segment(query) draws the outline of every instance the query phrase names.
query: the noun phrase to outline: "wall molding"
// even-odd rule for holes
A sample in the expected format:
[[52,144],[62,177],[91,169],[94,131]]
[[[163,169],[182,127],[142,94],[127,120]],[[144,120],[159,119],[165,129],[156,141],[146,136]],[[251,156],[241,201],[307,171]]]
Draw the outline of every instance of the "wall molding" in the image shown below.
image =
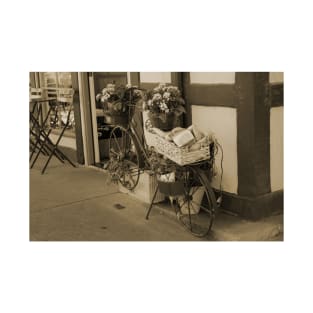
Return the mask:
[[[255,197],[246,197],[238,195],[225,192],[222,192],[222,203],[221,208],[224,210],[250,220],[258,220],[262,218],[277,214],[283,214],[284,210],[284,191],[280,190]],[[215,191],[217,198],[219,195],[219,191]]]
[[158,82],[154,83],[148,83],[140,82],[140,88],[147,90],[147,91],[152,89],[158,86],[159,84]]
[[230,107],[234,108],[237,107],[238,101],[237,97],[238,97],[236,88],[235,84],[192,84],[190,81],[190,73],[188,72],[183,73],[183,78],[184,94],[188,105],[218,106],[221,107]]

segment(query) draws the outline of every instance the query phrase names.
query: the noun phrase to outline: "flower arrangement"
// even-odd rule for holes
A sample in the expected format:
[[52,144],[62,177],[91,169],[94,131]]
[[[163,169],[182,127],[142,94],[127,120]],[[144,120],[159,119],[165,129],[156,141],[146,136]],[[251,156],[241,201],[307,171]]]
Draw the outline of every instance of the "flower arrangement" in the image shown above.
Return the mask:
[[184,106],[185,102],[181,95],[180,90],[175,86],[167,84],[160,84],[152,90],[147,92],[147,97],[146,108],[151,114],[152,118],[158,118],[165,122],[168,115],[174,115],[177,117],[186,112]]
[[117,86],[114,84],[107,84],[106,88],[103,88],[101,92],[96,95],[96,100],[102,103],[104,111],[112,115],[122,115],[127,113],[130,106],[135,106],[139,100],[143,98],[142,92],[138,88],[134,86],[133,87],[129,85],[125,86],[121,85]]

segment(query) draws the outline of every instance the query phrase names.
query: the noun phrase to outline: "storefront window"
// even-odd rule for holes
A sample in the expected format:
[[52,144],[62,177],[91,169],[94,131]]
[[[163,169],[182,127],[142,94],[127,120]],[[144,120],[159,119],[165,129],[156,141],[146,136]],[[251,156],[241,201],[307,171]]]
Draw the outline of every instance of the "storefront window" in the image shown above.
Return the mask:
[[[63,105],[58,105],[51,111],[47,126],[52,128],[51,134],[52,138],[58,138],[58,136],[66,124],[69,113],[69,123],[66,128],[60,144],[61,146],[76,150],[76,145],[75,122],[73,106],[69,112],[71,106],[67,104]],[[71,72],[40,72],[40,85],[44,90],[46,97],[57,97],[57,91],[62,88],[72,88],[72,77]],[[45,109],[48,110],[48,107]]]

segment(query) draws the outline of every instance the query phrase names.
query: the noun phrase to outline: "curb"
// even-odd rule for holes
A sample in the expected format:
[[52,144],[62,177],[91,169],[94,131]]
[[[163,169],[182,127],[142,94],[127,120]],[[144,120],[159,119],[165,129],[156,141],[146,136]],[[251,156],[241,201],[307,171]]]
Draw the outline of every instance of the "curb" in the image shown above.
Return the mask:
[[[236,216],[232,216],[221,212],[215,220],[212,227],[210,234],[214,241],[270,241],[276,237],[283,233],[283,215],[273,216],[257,221],[246,220]],[[177,220],[176,214],[171,207],[170,204],[164,203],[156,203],[152,209],[151,213],[156,210],[157,210],[159,214],[163,214],[173,219]]]

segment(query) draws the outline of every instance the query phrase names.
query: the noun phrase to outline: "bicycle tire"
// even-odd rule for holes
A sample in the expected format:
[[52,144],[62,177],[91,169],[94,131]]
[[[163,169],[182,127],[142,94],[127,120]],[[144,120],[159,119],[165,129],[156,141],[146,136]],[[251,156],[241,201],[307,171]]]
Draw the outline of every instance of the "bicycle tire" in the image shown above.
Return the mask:
[[189,166],[185,168],[183,176],[184,190],[184,194],[176,198],[176,211],[178,219],[184,227],[194,235],[198,237],[203,237],[207,236],[211,229],[214,221],[216,208],[217,207],[214,193],[210,185],[209,181],[202,169],[195,167]]
[[123,127],[124,126],[117,125],[112,129],[109,140],[109,157],[110,157],[108,169],[111,175],[111,178],[116,179],[120,182],[121,185],[129,190],[133,190],[137,185],[139,180],[140,172],[140,156],[138,152],[138,148],[135,140],[133,135],[130,130]]

